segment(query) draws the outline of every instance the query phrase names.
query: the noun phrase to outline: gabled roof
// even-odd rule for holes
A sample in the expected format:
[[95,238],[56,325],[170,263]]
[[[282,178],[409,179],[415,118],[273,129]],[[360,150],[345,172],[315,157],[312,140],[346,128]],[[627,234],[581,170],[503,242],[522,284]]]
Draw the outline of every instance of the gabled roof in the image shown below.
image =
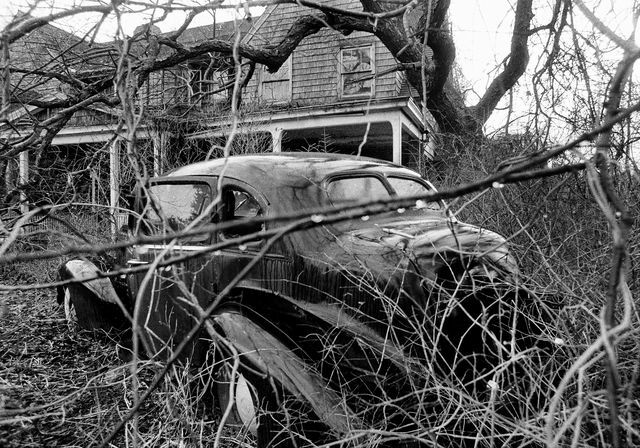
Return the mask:
[[[218,22],[207,25],[186,29],[178,39],[181,44],[187,45],[199,42],[208,39],[231,40],[234,36],[237,28],[241,34],[245,34],[252,27],[251,23],[245,20],[236,22],[232,21]],[[170,33],[162,33],[166,35]]]

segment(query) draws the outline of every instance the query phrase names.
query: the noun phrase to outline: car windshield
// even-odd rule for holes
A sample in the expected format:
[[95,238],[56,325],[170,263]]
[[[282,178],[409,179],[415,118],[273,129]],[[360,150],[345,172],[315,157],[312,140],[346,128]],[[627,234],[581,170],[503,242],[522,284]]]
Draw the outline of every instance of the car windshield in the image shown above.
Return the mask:
[[181,231],[197,217],[211,201],[211,194],[210,187],[205,184],[182,184],[170,183],[168,184],[157,184],[150,187],[149,191],[149,195],[152,201],[145,215],[146,223],[152,228],[158,230],[168,230],[176,232]]

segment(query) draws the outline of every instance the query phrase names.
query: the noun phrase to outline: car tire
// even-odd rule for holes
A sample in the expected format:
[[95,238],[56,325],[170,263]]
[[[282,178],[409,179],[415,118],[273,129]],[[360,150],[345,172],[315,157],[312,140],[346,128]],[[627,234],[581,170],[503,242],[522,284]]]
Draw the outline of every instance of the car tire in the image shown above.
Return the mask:
[[71,330],[79,325],[78,318],[75,307],[71,299],[71,293],[69,288],[63,288],[63,303],[65,318],[69,330]]
[[246,379],[246,377],[240,372],[233,373],[233,364],[228,362],[224,362],[219,365],[216,375],[215,389],[221,416],[227,415],[223,422],[226,426],[236,427],[244,430],[256,438],[258,425],[257,416],[257,412],[259,404],[258,394],[255,385]]
[[[214,317],[220,331],[226,338],[226,342],[216,347],[216,393],[221,416],[229,411],[224,424],[231,428],[235,428],[240,436],[249,434],[256,440],[258,448],[279,447],[301,447],[310,446],[327,441],[330,433],[327,426],[318,419],[308,403],[295,392],[287,389],[278,378],[277,368],[265,367],[269,361],[263,364],[252,355],[266,349],[280,357],[292,360],[292,365],[299,367],[305,363],[276,338],[253,321],[245,316],[232,312],[231,314],[241,318],[241,331],[258,335],[261,341],[267,341],[265,345],[248,347],[240,340],[224,330],[231,330],[219,316]],[[225,344],[230,344],[237,355],[237,363],[232,353]],[[292,375],[299,373],[291,371]]]
[[[307,446],[301,441],[299,436],[302,431],[296,424],[288,425],[282,423],[291,419],[279,404],[279,393],[274,393],[272,384],[267,380],[255,376],[242,369],[235,374],[235,378],[230,378],[230,363],[225,363],[218,373],[218,379],[216,383],[216,393],[223,423],[226,427],[232,429],[240,440],[248,436],[256,442],[256,448],[300,446]],[[228,414],[225,419],[224,415],[228,409]]]

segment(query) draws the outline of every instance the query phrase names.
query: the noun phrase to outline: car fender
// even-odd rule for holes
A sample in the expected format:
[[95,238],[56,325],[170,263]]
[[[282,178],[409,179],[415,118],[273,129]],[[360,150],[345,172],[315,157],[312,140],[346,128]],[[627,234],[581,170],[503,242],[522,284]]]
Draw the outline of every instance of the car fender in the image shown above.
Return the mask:
[[58,303],[64,303],[65,313],[69,316],[71,305],[74,305],[79,324],[82,328],[96,330],[124,329],[129,326],[130,316],[123,300],[118,294],[110,279],[105,277],[100,277],[101,271],[93,262],[82,259],[74,259],[66,262],[59,268],[58,277],[60,281],[72,281],[58,288]]
[[329,388],[325,380],[306,363],[269,332],[265,330],[248,317],[234,311],[225,311],[216,315],[214,319],[223,332],[228,343],[255,367],[274,378],[289,392],[304,399],[310,406],[323,423],[330,427],[337,436],[341,436],[356,428],[361,427],[358,417],[344,402],[339,395]]

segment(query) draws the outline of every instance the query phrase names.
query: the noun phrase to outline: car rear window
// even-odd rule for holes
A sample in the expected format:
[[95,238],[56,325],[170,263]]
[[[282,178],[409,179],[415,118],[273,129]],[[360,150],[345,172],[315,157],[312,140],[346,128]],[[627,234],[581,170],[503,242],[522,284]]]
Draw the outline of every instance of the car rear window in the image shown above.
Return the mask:
[[358,177],[348,177],[331,180],[327,187],[327,193],[331,201],[335,205],[353,202],[382,199],[391,197],[385,186],[378,177],[370,176],[360,176]]
[[145,214],[146,221],[153,229],[160,230],[169,230],[177,232],[182,230],[199,216],[205,208],[211,201],[211,192],[210,187],[206,184],[171,183],[167,184],[157,184],[150,187],[149,192],[152,203]]

